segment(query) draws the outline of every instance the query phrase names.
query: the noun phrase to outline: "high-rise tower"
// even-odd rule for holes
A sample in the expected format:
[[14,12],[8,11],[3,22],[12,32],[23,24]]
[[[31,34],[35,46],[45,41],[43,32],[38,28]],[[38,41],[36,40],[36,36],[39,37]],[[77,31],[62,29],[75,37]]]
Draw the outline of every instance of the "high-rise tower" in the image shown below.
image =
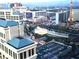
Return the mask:
[[67,24],[67,27],[70,27],[73,23],[74,19],[73,18],[73,1],[71,0],[70,3],[70,13]]

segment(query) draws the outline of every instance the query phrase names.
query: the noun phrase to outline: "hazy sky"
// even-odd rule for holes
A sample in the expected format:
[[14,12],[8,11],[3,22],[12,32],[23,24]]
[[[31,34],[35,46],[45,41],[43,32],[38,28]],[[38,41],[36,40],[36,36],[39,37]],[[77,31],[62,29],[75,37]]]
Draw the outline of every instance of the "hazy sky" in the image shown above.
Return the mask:
[[[19,2],[23,3],[34,2],[61,2],[59,1],[64,2],[69,2],[71,0],[0,0],[0,3],[6,3]],[[75,1],[79,1],[79,0],[72,0]]]

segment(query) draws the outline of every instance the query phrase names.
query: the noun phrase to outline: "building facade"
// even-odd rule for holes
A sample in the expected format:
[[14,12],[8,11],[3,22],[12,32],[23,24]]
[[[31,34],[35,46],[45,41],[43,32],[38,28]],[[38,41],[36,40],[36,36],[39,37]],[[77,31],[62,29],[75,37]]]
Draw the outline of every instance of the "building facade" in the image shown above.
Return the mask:
[[23,18],[21,14],[20,16],[20,14],[21,13],[16,11],[15,13],[13,9],[0,9],[0,18],[2,18],[10,20],[21,20]]
[[62,22],[66,22],[68,20],[69,16],[69,10],[68,9],[66,10],[60,10],[54,11],[52,8],[52,10],[53,11],[43,10],[38,11],[40,10],[36,11],[26,11],[24,15],[25,15],[25,19],[32,21],[37,21],[44,20],[42,21],[52,20],[52,23],[57,25],[58,24]]
[[[22,37],[24,36],[24,31],[22,23],[20,26],[19,24],[17,22],[13,21],[0,20],[0,58],[3,59],[36,59],[37,56],[36,51],[37,43],[32,41],[32,39],[31,38],[27,38],[26,36],[26,38]],[[19,25],[19,27],[17,26]]]
[[23,4],[17,3],[11,3],[10,6],[10,8],[5,9],[7,8],[1,8],[0,11],[0,18],[2,18],[12,20],[22,20],[23,18],[23,13],[28,9],[23,6],[21,5]]
[[36,22],[42,22],[43,20],[43,22],[47,21],[48,22],[50,20],[52,20],[52,23],[57,25],[58,24],[62,22],[66,22],[67,21],[69,17],[69,13],[70,13],[68,9],[63,9],[65,8],[61,9],[57,8],[59,9],[55,8],[57,9],[53,9],[49,10],[51,9],[45,10],[33,10],[29,9],[28,11],[28,8],[24,7],[22,4],[18,3],[14,3],[10,4],[10,6],[12,8],[8,9],[0,9],[0,18],[2,18],[10,20],[23,20],[27,21],[25,20]]
[[50,10],[47,14],[53,22],[54,24],[58,24],[64,22],[66,22],[68,20],[69,16],[69,10],[65,10],[63,11],[58,11],[52,12],[54,11],[50,12]]

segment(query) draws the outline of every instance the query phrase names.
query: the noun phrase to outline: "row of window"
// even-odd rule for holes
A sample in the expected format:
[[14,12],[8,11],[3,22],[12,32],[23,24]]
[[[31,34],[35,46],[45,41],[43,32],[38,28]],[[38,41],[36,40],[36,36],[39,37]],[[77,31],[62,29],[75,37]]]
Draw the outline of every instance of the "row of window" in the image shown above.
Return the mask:
[[[10,12],[6,12],[6,19],[10,19],[15,20],[23,19],[23,16],[12,16],[11,17]],[[0,12],[0,18],[5,18],[4,12]]]
[[20,59],[24,59],[27,58],[27,53],[29,58],[31,56],[34,55],[34,51],[35,53],[34,49],[35,48],[31,49],[22,53],[20,53]]
[[[4,12],[0,12],[0,15],[4,15]],[[6,12],[6,15],[10,15],[10,12]]]
[[5,16],[1,16],[0,14],[0,18],[5,18]]
[[56,13],[47,13],[47,16],[51,17],[56,16]]
[[0,12],[0,15],[4,15],[4,12]]
[[0,37],[5,38],[5,34],[4,34],[0,32]]
[[29,55],[29,57],[33,55],[34,55],[34,48],[28,51]]
[[18,20],[20,18],[17,16],[6,16],[6,19]]
[[8,59],[8,58],[4,56],[6,55],[2,55],[0,51],[0,59],[4,58],[2,59]]
[[0,43],[0,49],[1,49],[7,53],[8,54],[15,59],[17,59],[17,54],[13,52],[11,52],[13,51],[7,48],[7,47]]
[[46,12],[38,12],[37,11],[36,16],[46,16]]
[[10,12],[6,12],[6,15],[10,15]]
[[[17,54],[13,52],[12,52],[13,51],[7,48],[7,47],[0,43],[0,49],[1,49],[6,52],[5,53],[9,54],[10,56],[13,57],[14,59],[17,59]],[[27,56],[29,57],[35,54],[35,51],[34,48],[31,49],[22,53],[20,53],[20,59],[24,59],[27,58]],[[27,55],[28,54],[28,55]]]

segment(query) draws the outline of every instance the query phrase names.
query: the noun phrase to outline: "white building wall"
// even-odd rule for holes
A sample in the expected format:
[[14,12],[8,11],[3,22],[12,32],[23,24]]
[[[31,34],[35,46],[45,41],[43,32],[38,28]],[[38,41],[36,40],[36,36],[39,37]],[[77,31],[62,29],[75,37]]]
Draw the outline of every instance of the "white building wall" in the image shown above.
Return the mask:
[[[4,43],[0,42],[2,44],[12,51],[12,56],[9,55],[9,49],[8,51],[8,55],[5,51],[4,52],[1,48],[0,51],[3,56],[4,54],[6,58],[7,57],[10,59],[14,59],[13,56],[13,52],[17,54],[17,59],[20,59],[20,53],[22,53],[26,51],[27,55],[26,53],[27,57],[26,59],[36,59],[37,56],[36,51],[37,43],[35,43],[33,44],[20,49],[16,49],[13,47],[9,45],[5,42]],[[28,54],[28,50],[32,49],[33,47],[34,49],[34,55],[33,55],[29,57]]]
[[[0,12],[4,12],[4,15],[0,15],[0,18],[3,18],[7,20],[7,19],[10,20],[20,20],[22,18],[20,16],[22,15],[18,14],[16,15],[12,13],[16,10],[12,9],[5,9],[7,10],[3,9],[0,9]],[[24,13],[25,9],[20,10],[19,9],[17,9],[20,11],[24,10],[23,11]],[[7,15],[6,12],[10,12],[11,13]]]
[[5,33],[5,31],[3,27],[0,27],[0,33]]
[[12,26],[14,27],[10,27],[10,36],[11,38],[19,36],[18,35],[18,27],[16,26]]
[[[14,59],[14,58],[10,56],[6,53],[0,49],[1,55],[2,56],[3,56],[3,55],[9,59]],[[4,58],[2,58],[2,59],[3,59]]]
[[33,19],[36,17],[35,12],[32,12],[33,16]]
[[59,13],[56,13],[56,24],[59,24]]
[[[9,59],[14,59],[13,56],[13,52],[16,53],[17,53],[17,50],[11,46],[6,43],[7,42],[1,42],[0,40],[0,44],[3,44],[4,46],[4,52],[0,47],[0,51],[2,55],[0,56],[4,56],[3,55]],[[9,49],[12,51],[12,56],[9,55]],[[8,53],[5,52],[5,47],[7,47],[8,49]]]
[[[22,48],[17,51],[18,53],[18,58],[20,58],[20,53],[22,53],[26,51],[26,54],[27,58],[25,59],[36,59],[37,57],[36,51],[37,43],[35,41],[35,43],[26,47]],[[34,55],[31,55],[29,58],[28,54],[28,50],[29,50],[33,49],[34,47]],[[24,57],[24,54],[23,55]]]

